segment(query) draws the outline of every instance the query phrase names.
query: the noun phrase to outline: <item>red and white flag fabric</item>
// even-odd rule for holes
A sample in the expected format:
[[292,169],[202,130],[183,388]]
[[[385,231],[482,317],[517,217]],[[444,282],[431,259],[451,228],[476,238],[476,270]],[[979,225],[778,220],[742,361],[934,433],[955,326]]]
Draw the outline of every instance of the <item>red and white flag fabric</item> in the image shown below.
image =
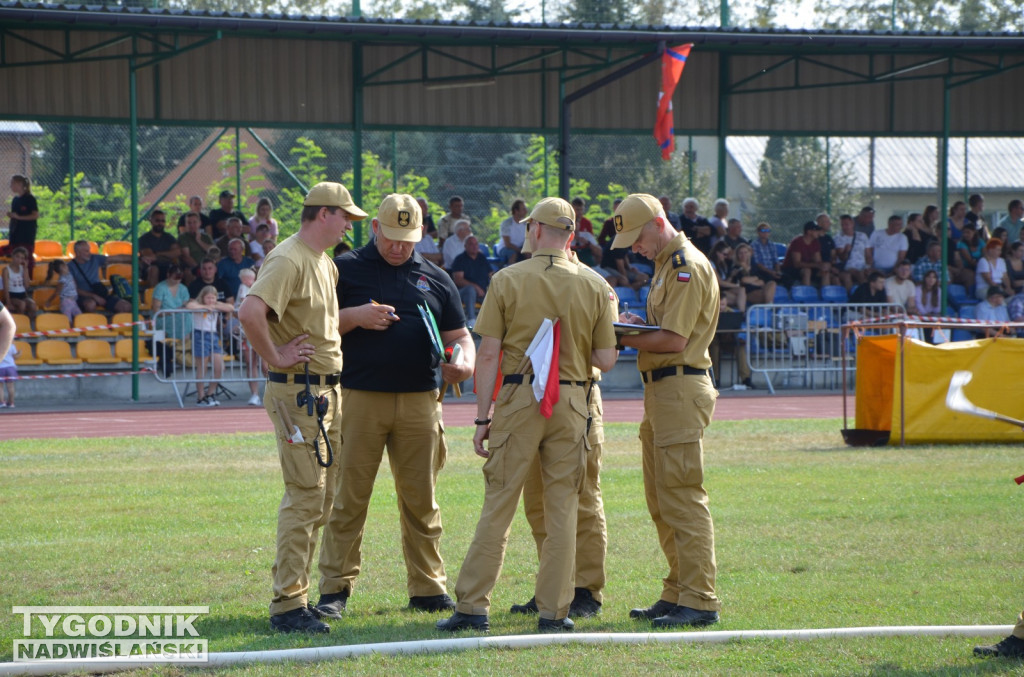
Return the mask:
[[545,318],[526,351],[526,356],[530,358],[534,373],[532,387],[535,399],[540,403],[540,412],[546,419],[551,417],[554,405],[559,401],[559,364],[560,324],[557,318],[553,321]]
[[686,44],[666,49],[662,56],[662,79],[661,90],[659,94],[657,115],[654,130],[654,136],[660,148],[663,160],[669,160],[675,148],[674,122],[672,107],[672,96],[681,76],[693,43]]

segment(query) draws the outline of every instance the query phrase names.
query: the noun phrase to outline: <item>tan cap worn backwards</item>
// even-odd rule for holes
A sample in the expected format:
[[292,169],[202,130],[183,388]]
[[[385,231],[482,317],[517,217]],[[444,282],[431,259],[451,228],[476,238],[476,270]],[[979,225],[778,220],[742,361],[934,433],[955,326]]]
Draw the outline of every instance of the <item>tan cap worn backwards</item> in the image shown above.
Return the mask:
[[655,218],[664,214],[662,205],[657,198],[649,194],[632,194],[624,198],[614,213],[613,219],[616,235],[612,244],[612,248],[630,248],[640,235],[642,227]]
[[311,188],[304,201],[304,206],[327,207],[337,207],[343,209],[349,216],[351,220],[361,220],[367,217],[366,213],[355,204],[348,190],[341,183],[327,182],[322,182]]
[[413,196],[406,194],[389,194],[382,202],[378,210],[377,219],[384,236],[390,240],[409,242],[419,242],[422,237],[422,211],[417,201]]
[[537,203],[532,211],[521,223],[528,223],[535,221],[553,227],[571,231],[575,230],[575,213],[571,205],[566,200],[556,197],[549,197],[541,200]]

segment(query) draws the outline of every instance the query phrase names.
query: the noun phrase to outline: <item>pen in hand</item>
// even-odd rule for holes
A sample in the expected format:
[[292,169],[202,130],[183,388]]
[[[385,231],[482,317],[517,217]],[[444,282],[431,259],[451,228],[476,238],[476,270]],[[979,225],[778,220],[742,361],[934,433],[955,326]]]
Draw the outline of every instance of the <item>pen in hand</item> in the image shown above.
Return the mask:
[[[370,303],[376,306],[378,306],[383,305],[371,298]],[[388,312],[387,315],[392,318],[397,319],[398,319],[396,315],[392,312]]]

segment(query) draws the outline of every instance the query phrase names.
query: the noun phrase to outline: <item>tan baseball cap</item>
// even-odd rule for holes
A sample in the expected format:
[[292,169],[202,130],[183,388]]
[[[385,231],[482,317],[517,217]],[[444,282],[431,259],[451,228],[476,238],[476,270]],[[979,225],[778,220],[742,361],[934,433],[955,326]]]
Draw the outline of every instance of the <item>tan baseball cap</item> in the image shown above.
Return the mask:
[[351,220],[362,220],[368,215],[355,204],[348,190],[341,183],[327,182],[322,182],[311,188],[304,201],[304,206],[328,207],[338,207],[344,210],[349,216]]
[[616,235],[611,248],[630,248],[640,235],[642,227],[656,217],[665,214],[659,199],[649,194],[630,194],[620,203],[613,216]]
[[571,205],[566,200],[556,197],[549,197],[541,200],[536,204],[532,211],[522,223],[528,223],[536,221],[546,225],[571,231],[575,230],[575,213]]
[[389,194],[384,198],[377,212],[377,219],[384,236],[390,240],[409,242],[419,242],[422,237],[422,210],[414,197],[408,194]]

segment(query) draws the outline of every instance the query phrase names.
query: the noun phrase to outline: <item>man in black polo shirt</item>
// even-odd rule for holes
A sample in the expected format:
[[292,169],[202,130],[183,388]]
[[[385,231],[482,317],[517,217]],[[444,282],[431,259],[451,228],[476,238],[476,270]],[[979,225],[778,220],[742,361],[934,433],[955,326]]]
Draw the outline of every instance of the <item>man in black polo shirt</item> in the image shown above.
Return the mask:
[[243,224],[247,224],[248,220],[240,210],[235,209],[234,204],[235,195],[229,190],[223,190],[219,195],[220,208],[211,210],[209,214],[209,219],[212,231],[210,235],[212,239],[216,240],[227,234],[227,220],[233,216],[238,218]]
[[[391,194],[384,199],[372,224],[373,242],[334,259],[338,267],[339,329],[344,357],[341,379],[344,414],[342,422],[342,448],[338,458],[341,480],[321,551],[321,597],[316,609],[327,618],[340,618],[360,570],[360,545],[374,482],[386,446],[398,496],[402,543],[407,569],[407,585],[411,609],[435,612],[455,608],[446,591],[446,576],[438,545],[443,529],[434,491],[438,472],[444,463],[446,451],[439,398],[438,369],[446,384],[461,382],[472,376],[475,348],[465,322],[458,291],[448,274],[416,253],[414,247],[422,236],[420,207],[411,195]],[[442,363],[438,348],[461,346],[462,356],[457,364]],[[435,323],[440,345],[436,348],[431,337],[431,325]]]

